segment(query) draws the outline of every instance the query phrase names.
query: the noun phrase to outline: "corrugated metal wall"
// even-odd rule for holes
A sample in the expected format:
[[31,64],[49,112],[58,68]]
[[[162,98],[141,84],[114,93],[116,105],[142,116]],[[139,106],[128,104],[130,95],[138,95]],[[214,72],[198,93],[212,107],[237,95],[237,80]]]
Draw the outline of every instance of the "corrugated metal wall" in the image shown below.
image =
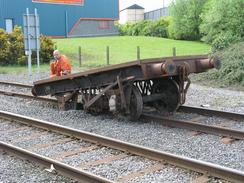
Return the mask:
[[0,27],[5,28],[5,18],[11,18],[14,20],[14,24],[21,25],[23,24],[23,15],[26,11],[26,7],[30,9],[30,13],[34,13],[34,10],[36,7],[40,16],[40,21],[41,33],[51,36],[66,36],[67,34],[72,28],[80,18],[109,18],[117,20],[119,17],[119,9],[118,0],[84,0],[84,6],[64,5],[51,4],[41,3],[33,3],[32,0],[0,0]]
[[149,19],[152,20],[156,20],[160,18],[161,17],[169,16],[169,9],[170,8],[167,7],[163,8],[152,11],[144,13],[144,18],[145,20]]

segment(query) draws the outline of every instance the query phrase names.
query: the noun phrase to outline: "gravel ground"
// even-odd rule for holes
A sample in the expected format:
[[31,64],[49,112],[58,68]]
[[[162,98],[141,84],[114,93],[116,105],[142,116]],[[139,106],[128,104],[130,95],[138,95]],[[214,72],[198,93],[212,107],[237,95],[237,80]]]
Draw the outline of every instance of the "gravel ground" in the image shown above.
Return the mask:
[[47,183],[57,183],[77,182],[62,176],[48,173],[45,169],[34,163],[23,160],[7,154],[3,152],[0,151],[0,183],[13,183],[17,182],[26,183],[38,182]]
[[25,94],[29,94],[30,96],[31,93],[30,89],[21,87],[16,86],[18,87],[2,84],[1,83],[0,90],[11,92],[16,92]]
[[[111,180],[112,179],[113,180],[116,178],[121,177],[133,172],[136,172],[144,168],[146,168],[153,165],[154,164],[153,161],[136,156],[131,156],[118,160],[114,161],[109,164],[104,164],[93,167],[88,169],[89,172],[97,173],[101,176],[105,177]],[[178,175],[178,177],[180,172],[174,172]],[[167,175],[165,173],[161,175],[163,176]],[[183,174],[183,176],[186,176],[186,174]]]
[[[148,159],[138,156],[131,155],[127,155],[122,152],[121,151],[105,147],[98,146],[98,148],[74,155],[63,158],[59,160],[72,166],[81,168],[98,175],[105,177],[110,180],[113,180],[122,177],[131,173],[132,172],[136,172],[154,165],[159,162],[152,160]],[[60,144],[55,144],[40,148],[38,146],[55,142],[60,139],[61,140],[66,139],[67,137],[57,133],[48,133],[40,137],[29,140],[21,140],[20,137],[26,138],[31,136],[31,134],[41,132],[41,130],[30,127],[27,129],[16,132],[6,131],[2,131],[0,139],[1,141],[10,142],[15,145],[22,148],[27,149],[41,155],[48,157],[56,155],[60,152],[74,151],[82,147],[86,147],[91,146],[91,143],[76,139],[72,139],[72,141]],[[161,163],[162,171],[158,172],[155,172],[155,176],[165,177],[172,173],[175,182],[177,182],[189,182],[185,180],[191,180],[195,178],[196,172],[188,171],[175,167],[173,172],[168,171],[173,168],[170,164],[166,166]],[[122,153],[124,157],[106,164],[101,164],[89,167],[86,167],[86,164],[95,161],[110,157],[114,155],[116,156]],[[27,126],[21,124],[17,125],[13,122],[8,123],[8,129],[13,130],[25,127]],[[6,124],[5,119],[2,123]],[[152,173],[150,177],[154,177]],[[3,129],[6,129],[3,124]],[[83,164],[85,166],[82,168]],[[184,181],[182,179],[184,176]]]
[[[179,168],[172,166],[168,166],[170,167],[165,168],[159,172],[148,174],[139,178],[137,178],[131,181],[130,183],[134,182],[143,183],[154,182],[154,183],[158,182],[162,183],[177,183],[176,179],[177,180],[180,180],[182,183],[185,182],[189,183],[199,176],[201,176],[197,173],[193,173],[183,169],[177,169]],[[181,174],[180,176],[175,173],[177,172],[181,172]],[[161,176],[165,174],[167,175],[165,176]],[[189,176],[184,176],[187,175]]]
[[[214,163],[244,171],[244,141],[235,141],[234,143],[226,145],[219,143],[220,137],[212,135],[205,135],[193,136],[186,130],[164,127],[156,123],[130,122],[123,119],[119,119],[104,115],[94,116],[87,114],[82,111],[73,111],[59,112],[56,107],[51,107],[51,105],[44,105],[40,102],[27,100],[8,96],[0,96],[0,110],[4,110],[29,116],[49,121],[79,129],[107,136],[153,148],[181,155]],[[235,112],[244,113],[244,92],[240,92],[222,89],[210,88],[193,84],[192,83],[187,96],[187,105],[199,106],[203,105],[211,108]],[[48,77],[48,74],[43,73],[38,76],[34,76],[30,79],[25,75],[21,76],[7,75],[0,75],[1,80],[5,80],[32,84],[32,81],[41,78]],[[155,183],[161,180],[159,179],[155,179]],[[174,179],[181,183],[180,179]]]

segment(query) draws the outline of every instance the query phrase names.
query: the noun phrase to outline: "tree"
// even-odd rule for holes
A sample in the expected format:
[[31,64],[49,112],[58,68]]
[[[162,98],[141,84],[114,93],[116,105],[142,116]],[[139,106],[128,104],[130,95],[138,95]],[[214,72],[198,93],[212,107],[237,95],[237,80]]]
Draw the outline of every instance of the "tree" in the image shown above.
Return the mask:
[[169,28],[169,33],[171,38],[178,39],[195,40],[199,40],[201,36],[200,33],[199,27],[201,23],[201,18],[200,16],[203,10],[204,4],[208,1],[206,0],[176,0],[176,1],[172,3],[170,8],[170,12],[173,18],[173,21]]
[[212,45],[214,49],[222,49],[228,46],[233,43],[240,41],[244,41],[244,0],[219,0],[217,1],[211,1],[211,6],[208,6],[208,10],[203,13],[201,17],[202,19],[202,23],[200,27],[201,32],[205,36],[203,36],[202,40]]

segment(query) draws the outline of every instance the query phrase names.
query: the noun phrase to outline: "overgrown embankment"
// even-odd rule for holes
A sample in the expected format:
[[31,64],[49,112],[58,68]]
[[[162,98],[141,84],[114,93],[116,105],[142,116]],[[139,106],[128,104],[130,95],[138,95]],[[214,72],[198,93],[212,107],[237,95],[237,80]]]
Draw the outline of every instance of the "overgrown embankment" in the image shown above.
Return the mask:
[[222,62],[222,66],[220,70],[213,70],[213,69],[205,73],[199,74],[197,75],[192,78],[194,82],[202,82],[206,84],[210,84],[215,86],[226,87],[234,87],[239,89],[244,90],[244,42],[240,42],[232,45],[229,47],[223,50],[216,52],[212,55],[218,57]]

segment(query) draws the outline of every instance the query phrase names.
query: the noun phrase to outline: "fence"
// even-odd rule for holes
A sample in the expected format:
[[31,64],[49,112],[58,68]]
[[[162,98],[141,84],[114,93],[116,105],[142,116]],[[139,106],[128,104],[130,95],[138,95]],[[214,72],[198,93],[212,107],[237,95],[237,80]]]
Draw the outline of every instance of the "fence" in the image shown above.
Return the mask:
[[147,20],[147,19],[152,20],[156,20],[160,18],[161,17],[169,16],[169,8],[167,7],[163,8],[162,8],[148,12],[144,13],[144,19]]
[[[137,46],[132,50],[124,52],[120,51],[119,48],[115,48],[111,46],[105,46],[99,47],[97,48],[97,52],[84,46],[78,46],[76,50],[77,51],[68,52],[68,51],[61,48],[57,48],[57,46],[55,46],[55,48],[60,50],[62,54],[64,54],[69,57],[72,62],[73,67],[75,71],[77,71],[94,68],[103,67],[103,66],[117,64],[126,62],[139,60],[152,57],[146,54],[147,50],[146,51],[145,47]],[[153,56],[154,57],[176,56],[176,49],[175,47],[168,50],[163,51]]]

